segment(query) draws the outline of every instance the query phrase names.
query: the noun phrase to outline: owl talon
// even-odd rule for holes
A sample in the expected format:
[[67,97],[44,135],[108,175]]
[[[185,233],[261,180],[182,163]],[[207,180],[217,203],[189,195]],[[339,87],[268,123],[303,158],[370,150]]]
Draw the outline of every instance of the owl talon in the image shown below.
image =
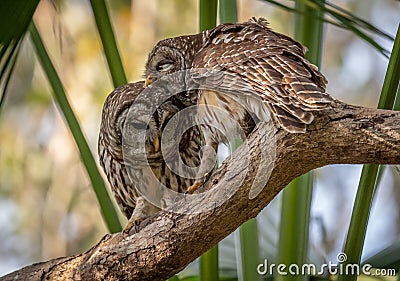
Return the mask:
[[122,235],[124,239],[129,236],[131,231],[133,230],[133,233],[131,234],[134,234],[138,232],[138,227],[142,221],[141,219],[137,218],[133,218],[129,219],[127,224],[123,230],[122,233]]
[[199,181],[196,181],[193,185],[189,187],[185,193],[185,195],[188,194],[192,194],[197,190],[203,185],[203,182]]
[[209,175],[209,173],[206,173],[202,178],[202,180],[196,180],[193,185],[189,187],[185,193],[185,195],[187,194],[191,194],[198,190],[201,186],[203,186],[207,179]]

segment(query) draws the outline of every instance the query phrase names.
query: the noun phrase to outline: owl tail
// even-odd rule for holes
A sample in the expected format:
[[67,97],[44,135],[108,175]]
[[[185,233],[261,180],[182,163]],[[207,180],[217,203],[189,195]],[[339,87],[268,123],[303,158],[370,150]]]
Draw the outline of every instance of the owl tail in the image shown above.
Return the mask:
[[[308,123],[306,123],[280,107],[276,105],[272,104],[269,105],[274,114],[272,114],[276,122],[277,124],[278,122],[278,127],[281,127],[287,131],[291,133],[305,133],[306,131],[306,126]],[[309,122],[309,120],[313,121],[314,117],[312,113],[307,112],[306,116],[307,122]]]

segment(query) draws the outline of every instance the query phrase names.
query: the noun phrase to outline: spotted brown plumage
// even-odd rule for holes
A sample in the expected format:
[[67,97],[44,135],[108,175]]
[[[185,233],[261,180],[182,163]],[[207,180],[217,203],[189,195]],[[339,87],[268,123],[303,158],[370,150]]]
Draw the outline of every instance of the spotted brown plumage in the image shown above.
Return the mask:
[[[248,22],[240,24],[227,24],[221,25],[209,32],[208,39],[193,59],[192,69],[205,69],[209,70],[208,74],[200,75],[194,79],[203,87],[218,93],[225,94],[235,99],[253,97],[259,100],[260,105],[265,104],[271,112],[277,126],[293,133],[305,133],[306,125],[311,123],[314,117],[311,111],[326,108],[332,102],[332,98],[326,92],[326,80],[315,65],[311,64],[304,56],[306,49],[301,44],[286,36],[272,31],[264,19],[254,19]],[[223,73],[223,80],[207,79],[207,76],[219,71]],[[207,99],[207,95],[201,91],[199,95]]]
[[[269,28],[266,19],[253,19],[247,22],[222,24],[213,29],[198,34],[166,39],[159,42],[152,51],[146,64],[146,70],[145,74],[148,80],[148,84],[168,74],[187,69],[193,70],[202,69],[198,74],[194,74],[193,80],[203,87],[218,93],[245,94],[261,99],[268,107],[271,112],[277,126],[294,133],[304,133],[307,125],[313,121],[313,115],[311,111],[325,108],[331,103],[332,99],[326,92],[326,78],[319,72],[317,67],[304,58],[306,48],[288,36],[273,31]],[[224,72],[223,83],[214,79],[205,79],[219,71]],[[201,96],[203,92],[196,93]],[[234,84],[231,80],[236,80]]]

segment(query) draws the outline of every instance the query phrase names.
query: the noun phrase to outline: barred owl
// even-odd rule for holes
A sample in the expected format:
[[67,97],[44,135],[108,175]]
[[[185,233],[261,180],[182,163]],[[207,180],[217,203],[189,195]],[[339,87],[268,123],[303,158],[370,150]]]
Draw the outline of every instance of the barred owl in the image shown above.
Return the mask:
[[[275,32],[270,29],[266,20],[254,18],[248,22],[240,23],[222,24],[213,29],[194,35],[167,39],[159,42],[152,51],[146,64],[146,86],[161,77],[174,72],[190,68],[191,75],[185,78],[185,84],[196,84],[200,90],[182,93],[185,99],[190,99],[195,92],[198,105],[205,105],[199,108],[198,117],[206,125],[202,127],[206,145],[216,148],[218,142],[225,141],[220,129],[225,132],[237,131],[237,123],[241,126],[243,136],[250,133],[258,121],[268,122],[272,120],[276,126],[292,133],[306,133],[306,126],[312,122],[314,118],[312,111],[324,109],[331,104],[332,98],[326,92],[326,79],[313,64],[306,60],[304,56],[306,48],[289,37]],[[188,190],[192,192],[202,184],[198,181]],[[223,116],[219,116],[220,108],[230,114]]]
[[[138,188],[139,183],[143,185],[147,192],[154,192],[155,187],[150,178],[154,175],[156,180],[167,188],[183,193],[194,183],[194,179],[185,178],[171,170],[171,165],[178,165],[177,163],[167,164],[161,150],[163,131],[166,125],[176,113],[186,107],[182,102],[173,97],[163,102],[146,121],[145,115],[149,115],[149,108],[159,101],[158,96],[163,95],[164,89],[155,86],[150,89],[152,95],[150,99],[138,99],[139,94],[144,90],[144,81],[125,85],[116,89],[107,97],[103,109],[98,145],[98,150],[101,165],[109,181],[116,200],[121,210],[129,221],[124,231],[128,232],[135,225],[159,211],[159,208],[150,203]],[[182,134],[179,144],[179,156],[186,166],[195,167],[199,165],[200,133],[197,127],[191,127]],[[135,160],[139,158],[143,152],[145,152],[145,164]],[[136,142],[143,142],[143,151],[139,151]],[[143,167],[147,165],[152,176]]]

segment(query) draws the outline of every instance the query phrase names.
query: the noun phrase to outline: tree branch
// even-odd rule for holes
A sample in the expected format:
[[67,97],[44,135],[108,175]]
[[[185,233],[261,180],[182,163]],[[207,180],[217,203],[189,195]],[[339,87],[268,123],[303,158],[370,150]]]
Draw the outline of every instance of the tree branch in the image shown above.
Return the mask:
[[[1,280],[72,280],[164,280],[183,269],[187,265],[250,218],[254,217],[294,178],[313,169],[331,164],[359,163],[400,164],[400,112],[370,109],[345,104],[337,101],[332,109],[317,112],[315,120],[309,127],[306,134],[290,134],[280,129],[276,134],[277,148],[274,169],[266,186],[256,198],[249,199],[248,194],[255,176],[262,149],[268,146],[267,139],[268,131],[262,126],[255,131],[246,142],[250,148],[250,154],[241,146],[213,175],[206,185],[205,189],[213,189],[205,198],[186,202],[179,202],[173,207],[182,213],[164,211],[142,224],[139,232],[124,239],[121,234],[107,235],[95,246],[88,251],[76,256],[57,259],[29,266],[5,276]],[[212,210],[195,214],[182,214],[183,210],[190,210],[194,212],[201,209],[202,200],[213,200],[211,196],[222,194],[240,182],[240,188],[220,206]],[[248,169],[243,168],[245,163],[249,164]]]

